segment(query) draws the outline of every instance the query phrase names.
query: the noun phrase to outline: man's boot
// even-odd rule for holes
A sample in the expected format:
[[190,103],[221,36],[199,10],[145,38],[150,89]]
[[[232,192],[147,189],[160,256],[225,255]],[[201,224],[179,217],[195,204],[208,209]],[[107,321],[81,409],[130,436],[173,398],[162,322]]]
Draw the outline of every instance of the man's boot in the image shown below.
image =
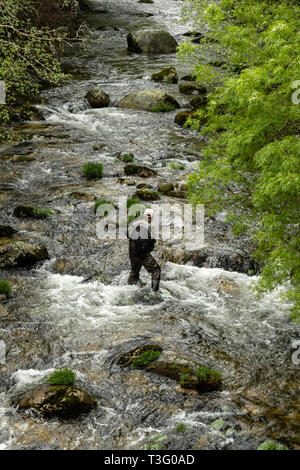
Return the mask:
[[159,290],[159,281],[155,280],[152,280],[152,289],[155,293],[156,292]]

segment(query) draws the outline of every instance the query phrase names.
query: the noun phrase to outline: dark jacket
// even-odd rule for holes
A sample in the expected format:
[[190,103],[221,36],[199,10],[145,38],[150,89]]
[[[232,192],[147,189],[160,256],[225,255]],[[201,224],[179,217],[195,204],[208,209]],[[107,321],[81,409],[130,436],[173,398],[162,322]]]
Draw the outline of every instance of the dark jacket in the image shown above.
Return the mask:
[[129,254],[130,258],[136,257],[143,258],[151,252],[154,248],[156,241],[154,238],[151,238],[151,234],[150,227],[146,222],[142,221],[138,221],[133,223],[132,223],[128,230],[129,246]]

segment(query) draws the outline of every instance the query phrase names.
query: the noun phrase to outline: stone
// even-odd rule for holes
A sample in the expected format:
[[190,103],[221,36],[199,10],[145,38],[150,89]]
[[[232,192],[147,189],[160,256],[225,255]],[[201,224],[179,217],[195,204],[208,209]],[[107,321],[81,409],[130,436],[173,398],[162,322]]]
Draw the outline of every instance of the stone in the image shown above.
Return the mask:
[[159,90],[139,90],[141,91],[134,92],[128,95],[119,101],[118,106],[121,108],[125,108],[138,109],[146,111],[153,111],[157,107],[163,105],[171,105],[175,109],[180,107],[179,103],[173,97],[166,93]]
[[160,197],[158,193],[148,189],[141,189],[139,190],[138,190],[134,193],[133,198],[136,198],[145,201],[155,201],[160,200]]
[[189,95],[196,94],[207,94],[207,89],[202,85],[200,83],[194,82],[184,81],[186,82],[180,83],[179,87],[179,91],[183,94]]
[[131,176],[135,175],[141,177],[150,177],[158,175],[155,171],[145,166],[143,166],[132,164],[128,164],[124,166],[124,171],[127,176]]
[[38,390],[25,393],[18,403],[19,410],[29,409],[33,409],[41,413],[44,417],[49,418],[56,416],[63,419],[75,418],[83,413],[87,413],[92,410],[97,406],[97,402],[90,394],[82,390],[72,386],[59,386],[45,386]]
[[176,51],[178,44],[171,34],[166,31],[162,30],[146,30],[134,33],[130,33],[127,35],[128,51],[137,53],[158,54],[164,54],[177,52]]
[[44,246],[35,244],[28,243],[23,241],[15,241],[0,245],[0,268],[25,267],[31,266],[40,261],[50,258],[47,250]]
[[108,107],[110,103],[110,100],[109,95],[104,92],[100,87],[96,87],[88,92],[85,96],[85,97],[89,103],[92,108],[101,108]]
[[2,225],[0,225],[0,237],[11,237],[18,231],[16,230],[10,226]]
[[158,186],[158,191],[163,194],[167,194],[169,192],[174,190],[174,186],[173,183],[163,183],[162,185]]
[[152,74],[151,78],[153,81],[160,82],[165,82],[170,84],[174,84],[178,83],[178,76],[175,68],[171,66],[163,69],[159,72]]

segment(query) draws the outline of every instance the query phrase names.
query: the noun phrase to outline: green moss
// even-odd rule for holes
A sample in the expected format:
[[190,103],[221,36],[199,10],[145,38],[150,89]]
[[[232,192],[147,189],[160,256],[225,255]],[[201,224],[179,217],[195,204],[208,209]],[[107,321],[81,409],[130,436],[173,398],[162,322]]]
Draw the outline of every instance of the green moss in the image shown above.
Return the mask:
[[148,350],[150,351],[145,351],[141,353],[138,357],[131,362],[131,366],[134,368],[143,368],[147,367],[150,363],[156,360],[161,355],[161,351],[157,350]]
[[3,280],[1,281],[0,282],[0,294],[5,295],[6,295],[7,298],[11,292],[12,289],[10,284],[7,280]]
[[153,345],[145,345],[137,347],[136,348],[125,353],[119,358],[118,363],[119,365],[128,366],[136,368],[141,367],[146,367],[152,362],[156,360],[160,355],[162,351],[161,347],[157,345]]
[[182,164],[178,162],[169,162],[167,166],[169,168],[173,170],[184,170],[185,168],[186,167]]
[[75,380],[76,376],[75,372],[67,368],[63,368],[55,371],[46,378],[47,382],[51,385],[63,385],[68,386],[73,385]]
[[97,163],[89,162],[85,164],[82,169],[83,176],[90,180],[95,179],[101,179],[103,175],[103,165],[99,163]]
[[220,418],[218,419],[217,419],[210,424],[211,428],[217,431],[219,431],[223,428],[224,424],[224,420]]
[[181,374],[179,380],[180,385],[185,388],[193,388],[197,386],[198,381],[196,377],[190,374]]
[[288,450],[288,448],[286,445],[269,440],[270,441],[265,441],[258,446],[257,450]]
[[155,113],[162,112],[170,112],[175,110],[176,108],[173,104],[164,102],[162,102],[152,107],[150,111],[153,112],[157,112]]
[[124,154],[119,156],[118,159],[118,160],[123,162],[126,163],[130,163],[134,161],[134,156],[131,152],[130,154]]
[[37,207],[33,208],[34,217],[39,218],[44,218],[49,216],[50,215],[54,215],[58,214],[54,210],[49,208],[44,208]]
[[[94,212],[96,212],[99,206],[100,206],[104,204],[110,205],[110,206],[114,207],[114,205],[111,201],[103,199],[99,199],[95,201],[94,208]],[[108,215],[108,211],[105,211],[104,217]]]
[[176,427],[176,429],[175,427],[177,433],[181,433],[186,431],[187,430],[187,426],[183,423],[179,423]]
[[217,371],[206,366],[200,366],[196,371],[196,375],[200,381],[211,382],[217,382],[221,381],[222,377],[220,372]]

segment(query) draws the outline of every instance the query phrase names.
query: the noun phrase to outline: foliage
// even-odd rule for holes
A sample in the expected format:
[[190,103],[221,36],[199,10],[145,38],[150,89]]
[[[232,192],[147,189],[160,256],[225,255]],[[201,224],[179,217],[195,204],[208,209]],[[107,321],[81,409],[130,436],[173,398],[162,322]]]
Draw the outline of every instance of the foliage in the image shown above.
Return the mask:
[[75,372],[67,368],[64,368],[56,370],[46,378],[47,382],[51,385],[60,385],[71,386],[74,384],[76,376]]
[[151,112],[170,112],[175,110],[176,108],[173,104],[169,103],[161,102],[151,108]]
[[95,179],[101,179],[103,175],[103,165],[99,163],[89,162],[85,164],[82,169],[83,176],[90,180]]
[[6,295],[7,298],[11,292],[11,287],[10,283],[6,280],[1,280],[0,283],[0,294],[5,295]]
[[134,161],[134,156],[131,152],[130,154],[124,154],[119,156],[118,159],[119,160],[125,163],[130,163]]
[[[69,78],[62,71],[57,57],[66,45],[71,43],[68,34],[68,28],[78,9],[78,4],[76,0],[55,0],[51,3],[44,0],[0,0],[0,80],[4,80],[6,87],[6,105],[0,105],[0,141],[10,140],[14,137],[7,126],[11,119],[12,106],[20,101],[26,103],[26,99],[29,95],[38,93],[42,85],[55,85]],[[79,37],[75,34],[74,40]]]
[[288,450],[288,448],[286,445],[272,441],[265,441],[259,445],[257,449],[258,450]]
[[33,208],[34,217],[39,218],[44,218],[49,216],[50,215],[57,215],[56,211],[50,208],[43,208],[37,207]]
[[[275,1],[271,0],[222,0],[215,2],[208,0],[184,0],[184,18],[193,19],[195,29],[202,30],[204,23],[208,28],[207,40],[198,45],[185,42],[180,49],[180,54],[195,64],[194,74],[201,83],[210,83],[210,92],[206,111],[207,123],[200,131],[207,134],[210,138],[197,172],[189,177],[188,185],[190,202],[206,204],[206,210],[209,214],[229,207],[229,217],[236,233],[247,232],[253,239],[256,246],[256,257],[263,267],[256,289],[260,294],[281,285],[287,285],[285,299],[292,302],[293,318],[300,321],[300,147],[299,137],[300,114],[295,82],[300,76],[299,64],[300,42],[299,22],[300,7],[298,2],[290,0]],[[220,76],[216,78],[215,69],[204,64],[202,59],[207,48],[213,48],[226,59],[226,65],[220,84]],[[199,129],[199,120],[204,111],[197,111],[199,119],[189,118],[188,123]]]
[[224,420],[221,418],[219,418],[217,419],[210,424],[211,428],[217,431],[219,431],[223,428],[224,424]]

